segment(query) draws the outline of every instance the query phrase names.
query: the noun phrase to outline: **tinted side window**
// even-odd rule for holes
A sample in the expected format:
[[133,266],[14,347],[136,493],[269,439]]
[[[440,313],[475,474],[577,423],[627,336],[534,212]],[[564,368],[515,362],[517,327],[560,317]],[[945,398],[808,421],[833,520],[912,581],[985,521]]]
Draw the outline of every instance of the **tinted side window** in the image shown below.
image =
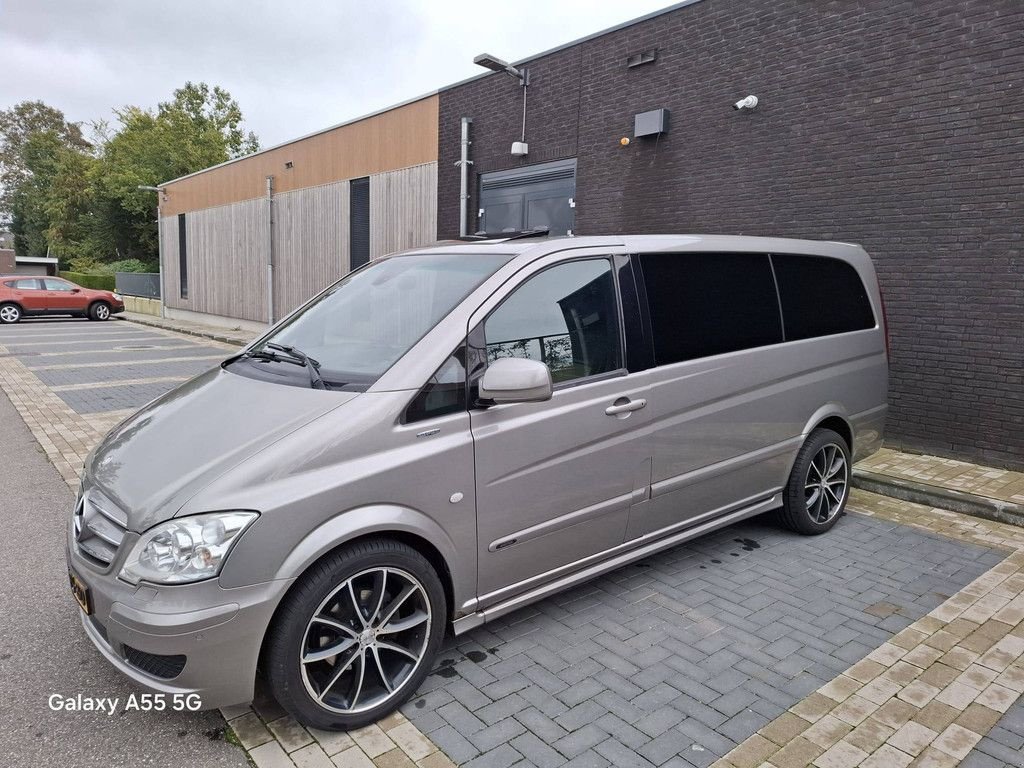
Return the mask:
[[405,419],[407,423],[436,417],[466,410],[466,372],[465,361],[466,349],[463,344],[448,358],[420,391],[407,408]]
[[45,289],[49,291],[54,291],[69,292],[74,290],[74,286],[62,280],[50,279],[45,279],[44,281]]
[[40,289],[39,281],[32,279],[21,279],[6,283],[7,286],[19,290],[36,290]]
[[797,340],[871,328],[876,325],[868,296],[862,281],[853,266],[841,260],[823,257],[796,255],[776,255],[771,256],[778,285],[787,340]]
[[695,254],[643,254],[639,258],[642,269],[651,320],[656,364],[662,365],[782,342],[783,338],[777,298],[768,256],[764,254],[699,253]]
[[618,370],[622,365],[619,318],[611,266],[607,258],[572,262],[550,268],[531,278],[506,299],[485,321],[487,360],[511,357],[534,359],[547,364],[556,383]]

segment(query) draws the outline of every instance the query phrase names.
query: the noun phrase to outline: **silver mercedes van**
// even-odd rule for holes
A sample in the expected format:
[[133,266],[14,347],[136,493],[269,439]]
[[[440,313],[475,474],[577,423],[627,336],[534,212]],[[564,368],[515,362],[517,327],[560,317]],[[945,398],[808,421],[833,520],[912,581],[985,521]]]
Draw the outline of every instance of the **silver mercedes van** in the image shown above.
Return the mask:
[[234,357],[156,400],[115,428],[89,456],[66,537],[70,580],[86,633],[114,667],[158,693],[198,694],[207,707],[251,701],[258,670],[283,707],[303,724],[330,729],[358,728],[405,702],[428,673],[446,630],[459,634],[567,587],[723,526],[770,511],[798,534],[820,534],[835,525],[849,497],[851,463],[881,444],[887,405],[887,345],[881,298],[871,260],[857,245],[767,238],[676,235],[516,239],[440,244],[375,260],[324,290]]

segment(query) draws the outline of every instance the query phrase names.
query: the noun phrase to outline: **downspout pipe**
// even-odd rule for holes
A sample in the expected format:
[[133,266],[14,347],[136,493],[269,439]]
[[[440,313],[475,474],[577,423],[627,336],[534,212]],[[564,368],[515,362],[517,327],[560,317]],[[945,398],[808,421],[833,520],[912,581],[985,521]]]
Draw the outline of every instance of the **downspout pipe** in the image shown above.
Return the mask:
[[460,167],[460,204],[459,233],[460,237],[466,237],[468,233],[469,179],[469,167],[474,163],[470,158],[470,127],[473,122],[471,117],[461,117],[461,137],[460,160],[455,163]]
[[267,272],[268,321],[268,325],[273,325],[275,321],[274,300],[274,222],[273,189],[274,176],[268,175],[266,179],[266,188],[268,212]]

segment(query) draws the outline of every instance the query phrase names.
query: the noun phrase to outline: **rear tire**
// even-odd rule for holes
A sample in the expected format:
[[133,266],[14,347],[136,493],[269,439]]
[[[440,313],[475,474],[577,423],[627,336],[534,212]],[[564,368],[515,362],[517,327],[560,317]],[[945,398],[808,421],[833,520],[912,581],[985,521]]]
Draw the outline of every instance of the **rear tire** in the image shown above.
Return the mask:
[[436,571],[420,553],[405,544],[383,538],[371,539],[343,547],[315,564],[299,579],[282,602],[268,632],[265,672],[272,693],[284,709],[302,724],[328,730],[355,729],[375,722],[407,701],[430,671],[447,627],[446,593]]
[[11,324],[19,322],[22,316],[21,308],[17,305],[12,303],[6,303],[0,306],[0,323],[7,324]]
[[97,302],[90,306],[88,313],[89,319],[96,321],[105,321],[109,319],[111,315],[111,309],[109,304],[102,302]]
[[787,527],[803,535],[818,535],[831,529],[843,513],[849,496],[851,464],[850,450],[843,437],[831,430],[822,428],[811,433],[799,452],[783,495],[783,506],[778,515],[781,522]]

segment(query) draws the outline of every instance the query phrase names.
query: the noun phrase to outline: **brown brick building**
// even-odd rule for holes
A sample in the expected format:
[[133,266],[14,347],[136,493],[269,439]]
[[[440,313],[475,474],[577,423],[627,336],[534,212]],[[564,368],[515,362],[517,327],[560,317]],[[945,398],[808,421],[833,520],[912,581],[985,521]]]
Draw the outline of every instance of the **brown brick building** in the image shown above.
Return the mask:
[[[511,143],[522,138],[522,89],[515,78],[499,72],[440,90],[438,167],[438,235],[451,237],[459,232],[460,119],[471,118],[469,229],[548,223],[579,234],[678,232],[727,233],[833,239],[862,243],[875,257],[888,308],[892,339],[890,442],[904,447],[1016,466],[1024,464],[1024,194],[1024,118],[1014,102],[1024,81],[1024,4],[1014,0],[937,0],[933,2],[808,2],[800,0],[704,0],[686,3],[514,65],[529,70],[525,158],[510,154]],[[634,138],[634,115],[662,108],[670,111],[667,133]],[[734,110],[732,104],[751,93],[760,99],[754,110]]]

